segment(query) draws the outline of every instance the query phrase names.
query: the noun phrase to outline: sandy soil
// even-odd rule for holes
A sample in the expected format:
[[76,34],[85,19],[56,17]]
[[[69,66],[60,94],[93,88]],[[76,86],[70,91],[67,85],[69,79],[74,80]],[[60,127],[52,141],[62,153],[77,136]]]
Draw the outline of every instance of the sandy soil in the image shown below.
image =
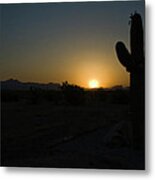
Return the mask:
[[144,169],[144,155],[142,151],[134,150],[128,144],[123,142],[123,137],[121,140],[115,139],[110,145],[106,143],[105,138],[112,128],[121,121],[127,122],[128,105],[106,104],[102,106],[79,106],[75,107],[71,106],[55,106],[49,103],[45,103],[34,105],[27,104],[22,102],[11,103],[2,103],[2,166],[17,166],[42,167],[89,168],[122,169]]

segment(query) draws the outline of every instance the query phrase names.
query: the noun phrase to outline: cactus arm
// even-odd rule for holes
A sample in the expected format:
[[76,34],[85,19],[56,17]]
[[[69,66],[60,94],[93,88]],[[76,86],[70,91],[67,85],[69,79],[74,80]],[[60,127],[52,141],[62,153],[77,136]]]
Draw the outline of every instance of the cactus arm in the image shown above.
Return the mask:
[[124,44],[125,43],[119,42],[117,42],[116,46],[116,50],[117,56],[121,64],[126,67],[127,71],[131,71],[130,70],[132,66],[132,59],[130,54]]

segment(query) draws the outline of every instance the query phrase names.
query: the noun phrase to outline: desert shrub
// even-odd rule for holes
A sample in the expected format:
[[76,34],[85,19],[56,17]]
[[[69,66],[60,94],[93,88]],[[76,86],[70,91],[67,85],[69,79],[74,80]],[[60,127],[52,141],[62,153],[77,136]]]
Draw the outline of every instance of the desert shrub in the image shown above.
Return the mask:
[[90,89],[86,91],[86,100],[88,105],[99,105],[103,106],[102,105],[107,103],[109,104],[110,103],[114,103],[115,99],[112,93],[113,93],[113,92],[109,90],[104,90],[103,88],[99,88],[97,89]]
[[73,105],[81,105],[85,103],[85,94],[84,89],[76,85],[72,85],[67,83],[69,82],[64,82],[61,87],[64,97],[65,101],[70,104]]

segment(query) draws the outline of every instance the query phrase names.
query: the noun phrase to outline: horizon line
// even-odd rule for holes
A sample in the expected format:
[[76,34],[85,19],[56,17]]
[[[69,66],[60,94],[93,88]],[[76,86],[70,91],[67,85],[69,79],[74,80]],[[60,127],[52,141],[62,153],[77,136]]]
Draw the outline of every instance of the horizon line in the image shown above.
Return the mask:
[[116,87],[120,87],[119,86],[123,88],[131,87],[128,85],[118,84],[111,86],[105,87],[101,86],[97,88],[93,88],[87,87],[82,86],[75,83],[72,83],[66,80],[61,82],[51,82],[53,81],[46,82],[32,81],[25,81],[14,78],[7,78],[9,79],[1,80],[0,79],[0,84],[2,82],[11,81],[11,80],[13,81],[17,81],[21,83],[30,83],[41,84],[45,85],[52,84],[57,84],[61,85],[66,82],[70,85],[72,85],[80,87],[86,89],[100,89],[101,88],[108,89]]

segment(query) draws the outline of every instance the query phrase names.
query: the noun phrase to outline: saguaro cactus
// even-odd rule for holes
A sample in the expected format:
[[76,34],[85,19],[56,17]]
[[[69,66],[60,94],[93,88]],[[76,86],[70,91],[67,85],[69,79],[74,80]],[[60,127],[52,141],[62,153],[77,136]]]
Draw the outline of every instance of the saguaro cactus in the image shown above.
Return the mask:
[[143,31],[142,20],[140,14],[136,13],[133,14],[135,15],[131,15],[130,41],[130,53],[122,42],[117,42],[116,47],[116,51],[118,58],[120,62],[126,69],[130,74],[130,105],[131,119],[133,126],[133,139],[134,147],[137,147],[144,148],[145,140],[144,142],[145,133],[144,128],[145,120],[144,116],[145,116],[144,112],[145,112],[144,104],[144,100],[145,98],[144,94],[145,69],[144,60],[145,62],[144,52]]

